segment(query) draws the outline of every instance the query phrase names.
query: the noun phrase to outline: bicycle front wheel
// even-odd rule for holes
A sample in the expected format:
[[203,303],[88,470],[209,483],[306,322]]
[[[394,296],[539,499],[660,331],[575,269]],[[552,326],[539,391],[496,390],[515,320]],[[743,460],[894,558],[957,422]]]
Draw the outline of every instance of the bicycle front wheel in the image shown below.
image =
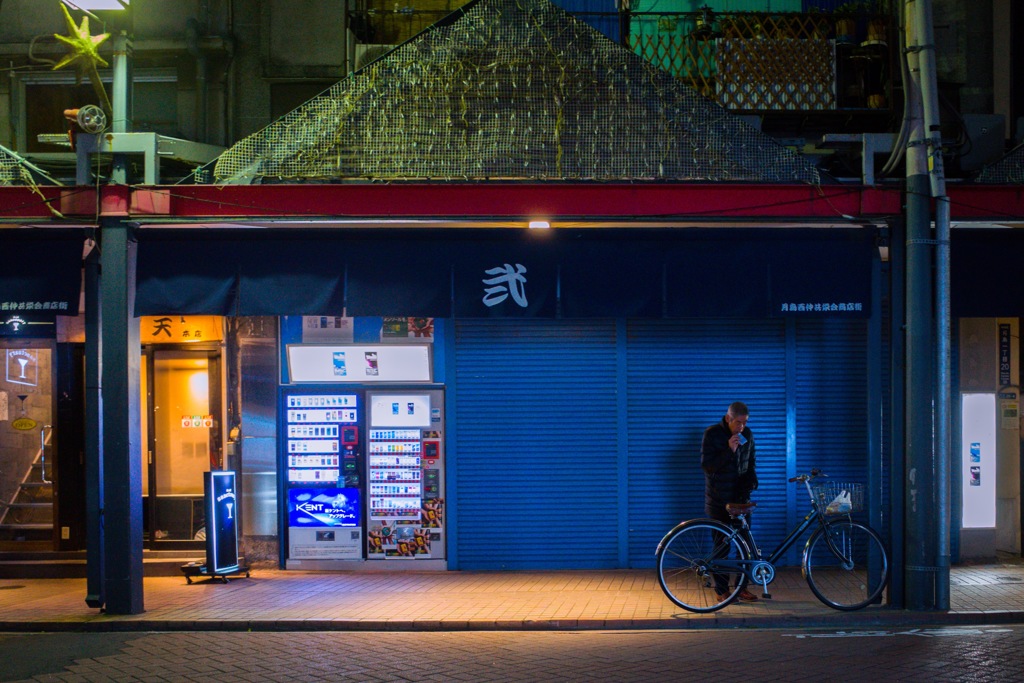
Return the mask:
[[664,592],[673,603],[692,612],[705,613],[720,609],[733,601],[746,584],[745,575],[737,568],[716,568],[715,561],[723,559],[750,559],[746,546],[732,528],[713,520],[692,520],[681,525],[671,532],[660,546],[656,558],[659,582]]
[[888,560],[884,545],[874,530],[857,522],[844,520],[831,522],[817,530],[809,539],[804,551],[803,568],[804,575],[812,592],[826,605],[839,610],[848,611],[860,609],[876,601],[882,593],[888,578]]

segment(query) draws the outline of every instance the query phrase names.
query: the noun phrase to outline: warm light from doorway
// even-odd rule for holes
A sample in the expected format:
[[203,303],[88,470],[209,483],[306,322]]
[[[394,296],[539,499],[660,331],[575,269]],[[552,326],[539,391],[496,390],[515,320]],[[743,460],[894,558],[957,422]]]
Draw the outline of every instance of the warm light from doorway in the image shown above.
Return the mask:
[[190,396],[192,400],[198,403],[205,402],[209,396],[209,380],[207,371],[203,370],[192,373],[188,380]]

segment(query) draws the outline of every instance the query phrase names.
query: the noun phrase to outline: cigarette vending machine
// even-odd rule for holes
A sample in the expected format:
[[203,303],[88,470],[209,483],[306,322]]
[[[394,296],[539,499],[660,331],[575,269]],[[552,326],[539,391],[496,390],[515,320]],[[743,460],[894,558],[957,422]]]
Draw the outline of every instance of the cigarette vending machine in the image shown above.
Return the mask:
[[286,473],[284,488],[287,535],[287,560],[358,560],[363,558],[363,448],[361,435],[362,405],[360,392],[320,387],[282,388],[281,472]]
[[367,439],[366,451],[367,501],[367,560],[445,559],[444,470],[444,423],[442,390],[415,391],[368,391],[366,395]]

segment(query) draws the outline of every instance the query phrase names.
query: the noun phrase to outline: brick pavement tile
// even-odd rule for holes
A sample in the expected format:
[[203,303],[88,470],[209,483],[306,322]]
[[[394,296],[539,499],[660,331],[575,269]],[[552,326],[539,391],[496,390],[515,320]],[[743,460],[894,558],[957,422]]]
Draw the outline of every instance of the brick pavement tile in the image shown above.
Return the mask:
[[[146,614],[120,617],[100,614],[83,606],[84,580],[39,580],[19,582],[24,587],[0,591],[0,622],[62,622],[69,626],[86,624],[125,627],[137,624],[148,627],[246,628],[257,622],[276,620],[285,628],[302,622],[354,620],[371,627],[403,620],[419,623],[422,628],[464,623],[475,628],[521,628],[524,621],[544,622],[558,628],[572,628],[569,624],[601,619],[619,624],[684,618],[695,625],[728,621],[742,624],[747,618],[822,617],[837,614],[815,601],[796,570],[781,570],[771,589],[776,599],[749,605],[735,604],[714,615],[690,615],[675,607],[663,596],[651,571],[573,572],[418,573],[413,575],[308,573],[260,570],[250,579],[240,579],[229,584],[185,585],[181,578],[157,577],[145,580]],[[953,569],[951,594],[954,613],[1024,610],[1024,568],[1017,565]],[[0,586],[18,584],[13,580],[1,580]]]

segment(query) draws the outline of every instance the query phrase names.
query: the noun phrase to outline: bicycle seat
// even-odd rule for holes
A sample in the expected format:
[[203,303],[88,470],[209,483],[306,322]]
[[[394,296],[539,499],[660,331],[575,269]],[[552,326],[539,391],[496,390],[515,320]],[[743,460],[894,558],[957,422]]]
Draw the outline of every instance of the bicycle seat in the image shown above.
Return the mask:
[[753,502],[749,502],[747,503],[730,503],[726,505],[726,510],[730,516],[737,517],[749,513],[757,504]]

